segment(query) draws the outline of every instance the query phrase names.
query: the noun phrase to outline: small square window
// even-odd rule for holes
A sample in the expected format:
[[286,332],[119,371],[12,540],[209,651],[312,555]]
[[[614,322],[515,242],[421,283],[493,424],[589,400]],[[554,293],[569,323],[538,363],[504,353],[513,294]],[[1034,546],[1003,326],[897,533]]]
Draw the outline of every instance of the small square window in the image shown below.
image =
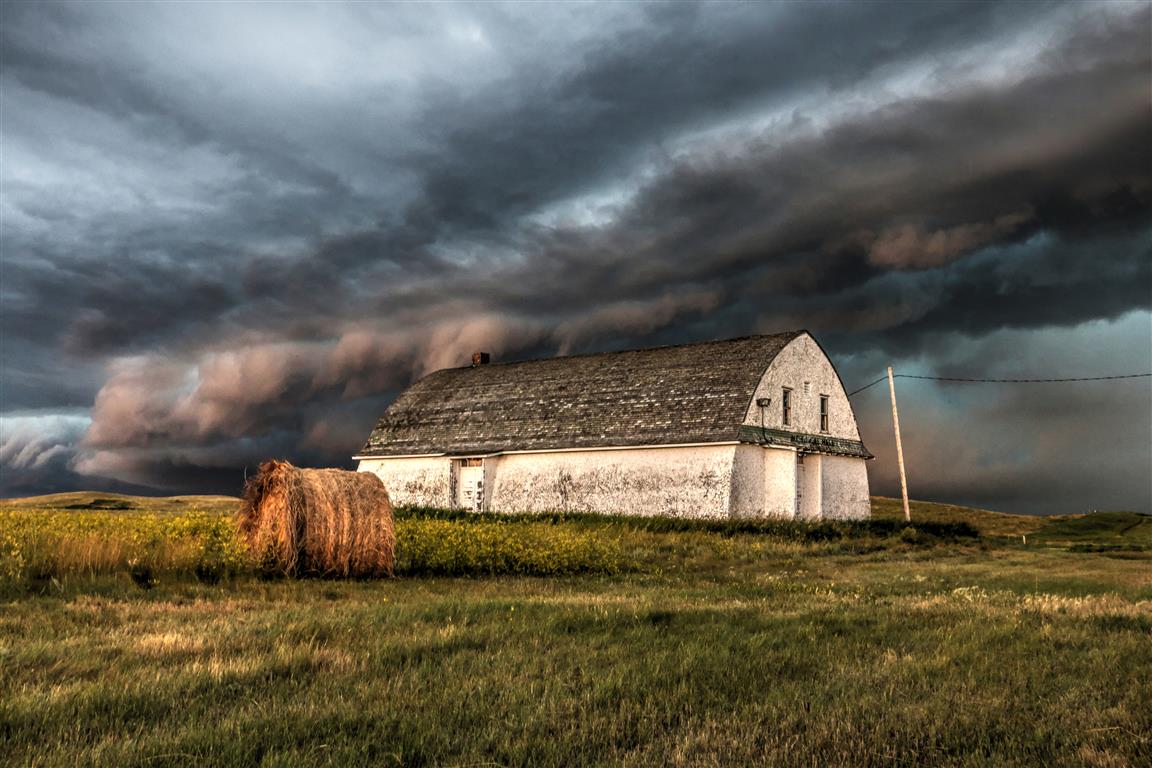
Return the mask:
[[819,413],[820,431],[825,433],[829,431],[829,396],[821,394],[819,406],[820,408]]
[[792,390],[789,388],[783,388],[782,393],[782,424],[785,426],[791,426],[792,408],[792,404],[791,400]]

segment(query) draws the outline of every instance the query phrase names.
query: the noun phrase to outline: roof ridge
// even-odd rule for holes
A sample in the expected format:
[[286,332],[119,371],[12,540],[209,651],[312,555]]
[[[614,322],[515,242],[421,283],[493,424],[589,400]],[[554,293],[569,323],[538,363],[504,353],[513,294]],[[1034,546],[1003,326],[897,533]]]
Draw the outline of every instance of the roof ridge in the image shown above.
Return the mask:
[[795,337],[808,332],[806,328],[770,334],[751,334],[738,337],[704,340],[675,344],[668,344],[646,347],[575,354],[492,362],[486,363],[481,366],[467,365],[438,369],[431,373],[437,373],[442,371],[463,370],[481,367],[507,366],[521,364],[627,354],[706,345],[711,344],[719,344],[757,339],[779,338],[788,336]]

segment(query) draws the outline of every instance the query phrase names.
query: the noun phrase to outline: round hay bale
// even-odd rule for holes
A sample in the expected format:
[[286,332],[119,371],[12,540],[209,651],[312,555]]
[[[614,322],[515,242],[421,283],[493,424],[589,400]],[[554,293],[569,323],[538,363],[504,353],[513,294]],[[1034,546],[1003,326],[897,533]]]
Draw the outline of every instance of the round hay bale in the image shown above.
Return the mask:
[[262,464],[257,474],[247,481],[238,518],[239,529],[264,571],[294,576],[351,577],[360,578],[392,575],[395,544],[393,509],[382,481],[375,474],[329,469],[299,469],[287,462],[272,460]]

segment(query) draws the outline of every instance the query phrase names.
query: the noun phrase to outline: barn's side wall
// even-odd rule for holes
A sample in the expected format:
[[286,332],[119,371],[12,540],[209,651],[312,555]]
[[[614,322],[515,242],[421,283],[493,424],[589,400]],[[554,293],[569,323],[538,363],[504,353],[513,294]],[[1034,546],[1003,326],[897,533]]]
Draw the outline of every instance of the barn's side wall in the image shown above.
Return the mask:
[[375,473],[383,482],[393,504],[449,507],[453,505],[451,494],[451,462],[447,457],[373,458],[360,460],[358,471]]
[[[871,515],[865,461],[857,458],[810,454],[805,457],[803,474],[798,473],[795,451],[746,444],[697,447],[519,454],[485,458],[486,508],[503,513],[560,510],[621,514],[643,514],[694,517],[760,517],[812,519],[866,519]],[[452,461],[446,457],[364,459],[357,469],[376,473],[382,480],[394,504],[452,507]],[[801,509],[797,509],[796,480],[802,478]]]
[[866,463],[864,459],[839,456],[822,456],[822,480],[823,516],[827,519],[868,519],[870,515],[870,505]]
[[484,460],[493,465],[488,498],[489,508],[498,512],[573,511],[628,515],[661,515],[683,517],[728,517],[736,445],[702,446],[515,454],[507,454]]

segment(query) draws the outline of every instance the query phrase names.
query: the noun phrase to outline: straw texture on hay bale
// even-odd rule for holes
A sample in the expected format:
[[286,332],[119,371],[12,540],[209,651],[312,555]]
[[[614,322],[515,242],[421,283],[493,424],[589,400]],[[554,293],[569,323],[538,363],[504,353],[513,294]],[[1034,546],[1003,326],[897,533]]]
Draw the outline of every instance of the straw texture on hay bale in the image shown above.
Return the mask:
[[239,529],[264,569],[292,576],[369,577],[392,575],[395,544],[393,509],[382,481],[373,474],[330,469],[299,469],[287,462],[274,460],[262,463],[258,473],[247,481],[239,516]]

